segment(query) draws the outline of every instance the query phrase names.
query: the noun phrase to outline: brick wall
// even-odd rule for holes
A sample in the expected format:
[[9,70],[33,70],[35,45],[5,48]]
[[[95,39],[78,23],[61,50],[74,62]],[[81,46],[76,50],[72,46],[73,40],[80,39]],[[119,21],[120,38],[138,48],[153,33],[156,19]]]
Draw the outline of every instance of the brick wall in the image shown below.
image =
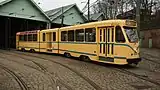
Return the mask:
[[155,48],[160,48],[160,29],[154,29],[150,30],[145,30],[140,32],[143,33],[142,38],[142,47],[149,47],[149,39],[152,39],[152,47]]

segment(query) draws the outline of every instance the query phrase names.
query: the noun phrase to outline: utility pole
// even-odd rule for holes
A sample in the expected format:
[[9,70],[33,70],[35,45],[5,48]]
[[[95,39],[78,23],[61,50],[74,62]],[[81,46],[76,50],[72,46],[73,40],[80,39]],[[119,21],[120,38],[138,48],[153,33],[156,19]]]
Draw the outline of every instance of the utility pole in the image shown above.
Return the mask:
[[140,10],[141,12],[140,8],[141,4],[141,0],[136,0],[136,7],[137,5],[136,10],[136,15],[137,27],[138,35],[140,38]]
[[109,0],[109,5],[110,15],[110,19],[113,19],[113,14],[112,9],[113,11],[113,5],[115,4],[114,0]]
[[124,0],[121,0],[121,13],[123,18],[123,3],[124,5],[123,1]]
[[88,21],[90,21],[90,0],[88,0]]
[[64,18],[63,11],[63,5],[61,9],[62,10],[61,19],[61,27],[63,27]]

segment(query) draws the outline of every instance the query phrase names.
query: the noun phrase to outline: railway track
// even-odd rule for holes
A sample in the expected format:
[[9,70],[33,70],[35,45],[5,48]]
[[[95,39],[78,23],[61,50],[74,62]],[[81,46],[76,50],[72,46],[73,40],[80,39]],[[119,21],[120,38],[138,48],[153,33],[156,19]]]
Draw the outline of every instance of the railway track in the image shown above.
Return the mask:
[[[133,72],[133,71],[129,71],[129,68],[131,68],[130,66],[128,67],[128,65],[125,65],[125,66],[119,66],[119,65],[110,65],[111,64],[107,65],[107,68],[110,68],[113,69],[116,71],[120,72],[125,74],[127,74],[140,79],[151,83],[158,86],[160,88],[160,82],[158,82],[152,79],[148,78],[148,76],[145,75],[139,75]],[[141,69],[146,70],[146,71],[153,72],[155,73],[155,71],[149,70],[145,68],[140,67]],[[94,64],[100,65],[106,67],[106,65],[104,63],[98,63],[98,64],[96,63]],[[154,63],[157,63],[157,62],[155,62],[153,61]],[[127,70],[126,68],[128,68]],[[133,68],[133,65],[132,68]],[[160,64],[158,63],[158,64]],[[134,68],[136,68],[134,67]],[[151,60],[152,61],[152,60]],[[126,66],[127,66],[127,67]],[[138,70],[139,70],[139,69]]]
[[155,63],[160,65],[160,62],[149,59],[145,57],[141,57],[144,59],[151,62]]
[[[44,67],[40,64],[34,61],[24,58],[23,59],[31,61],[38,66],[41,70],[42,71],[46,73],[44,74],[47,74],[52,82],[52,83],[55,82],[55,84],[59,83],[63,85],[69,90],[73,90],[71,87],[66,84],[67,83],[61,82],[63,81],[59,79],[61,78],[57,78],[59,77],[56,75],[57,79],[55,80],[54,80],[50,72]],[[56,85],[58,90],[59,86],[59,85]]]
[[[115,67],[116,70],[123,73],[126,73],[133,76],[143,80],[147,81],[156,85],[160,87],[160,83],[156,81],[149,78],[147,77],[149,76],[139,75],[137,74],[131,71],[130,71],[127,69],[123,67],[119,67],[121,68],[117,67],[119,68]],[[154,63],[160,65],[160,62],[150,59],[146,58],[147,57],[143,57],[141,58]],[[152,72],[156,72],[155,71],[149,70],[145,68],[141,67],[139,68],[141,68],[148,71]],[[154,58],[156,58],[152,56],[147,54],[147,56],[149,56]]]
[[[69,90],[73,90],[71,87],[66,84],[67,83],[62,82],[62,80],[60,80],[60,78],[58,78],[57,74],[56,76],[58,79],[54,80],[50,72],[44,67],[40,64],[34,61],[27,59],[23,58],[26,60],[32,61],[32,62],[38,66],[41,70],[45,72],[45,74],[47,74],[52,82],[52,83],[55,82],[55,84],[59,83],[63,85]],[[56,85],[58,90],[59,86],[59,85]]]
[[[147,76],[139,75],[124,68],[120,67],[121,68],[117,67],[119,68],[115,68],[116,70],[125,74],[127,74],[138,78],[149,82],[154,84],[158,86],[160,86],[160,83],[157,82],[153,80],[148,78]],[[97,90],[101,90],[103,89],[98,86],[93,82],[89,79],[82,75],[77,71],[69,67],[58,62],[54,61],[50,59],[47,59],[50,61],[58,64],[69,69],[74,72],[81,77],[87,81],[89,82],[87,83],[89,83],[93,86],[95,86],[93,87]],[[40,58],[42,59],[46,59],[45,58],[33,55],[30,55],[29,56]],[[15,51],[14,52],[28,56],[28,55],[28,54],[23,53]],[[152,62],[157,63],[156,61],[152,60],[150,60],[146,58],[147,60]]]
[[[52,84],[57,84],[56,87],[57,85],[56,89],[58,90],[59,90],[58,87],[59,89],[59,85],[56,83],[58,83],[64,86],[69,90],[74,90],[72,88],[63,82],[61,82],[63,81],[58,78],[55,80],[54,80],[52,76],[45,68],[46,67],[44,67],[40,64],[32,60],[24,58],[25,57],[20,57],[19,55],[15,55],[22,59],[30,61],[36,65],[36,66],[40,68],[40,69],[34,67],[26,64],[21,63],[17,61],[11,60],[9,61],[15,62],[21,64],[22,64],[33,69],[35,69],[43,73],[48,76],[51,81]],[[5,54],[12,55],[14,54],[7,53]],[[1,56],[0,57],[5,59],[7,59]],[[55,89],[54,87],[51,88]],[[2,53],[1,51],[0,53]],[[9,60],[8,58],[7,60]],[[59,76],[55,76],[57,77]],[[3,54],[4,54],[4,53],[3,52]]]
[[18,75],[8,68],[1,64],[0,63],[0,68],[4,69],[7,73],[9,73],[17,82],[21,89],[22,90],[29,90],[26,84],[21,78],[21,77],[18,76]]
[[[151,83],[160,87],[160,83],[159,83],[154,80],[148,78],[147,76],[139,75],[133,72],[126,69],[126,68],[121,67],[115,68],[117,67],[112,67],[112,69],[116,69],[115,70],[120,72],[126,74],[133,76],[140,79]],[[60,65],[70,70],[75,73],[79,76],[85,80],[90,84],[97,90],[102,90],[102,88],[97,85],[92,81],[86,77],[82,75],[77,71],[65,65],[58,62],[54,61],[51,59],[47,58],[47,60]],[[27,53],[28,54],[25,53],[14,51],[13,50],[12,54],[11,53],[7,53],[7,54],[16,55],[16,56],[21,57],[26,60],[27,59],[21,56],[22,55],[29,56],[38,58],[46,60],[46,58],[45,57],[41,57]],[[45,68],[46,67],[44,67],[38,63],[34,62],[35,64],[41,68],[41,70],[45,71],[46,73]],[[156,61],[155,63],[157,63]],[[16,53],[18,54],[15,54]]]
[[[96,84],[96,83],[92,81],[88,78],[85,76],[81,74],[77,71],[73,69],[68,66],[58,62],[54,61],[53,60],[48,58],[46,60],[46,58],[33,55],[31,55],[19,52],[15,51],[12,51],[15,53],[9,52],[11,53],[5,53],[7,54],[14,55],[21,58],[26,60],[31,61],[34,63],[39,67],[46,72],[50,73],[43,67],[43,66],[38,63],[37,63],[34,61],[30,59],[22,57],[21,55],[30,56],[30,57],[34,57],[49,61],[53,63],[55,63],[64,67],[75,73],[77,75],[82,78],[97,90],[102,90],[102,88]],[[70,89],[72,88],[68,86],[65,86],[69,88],[69,90],[73,90],[74,89]],[[65,84],[62,82],[61,81],[61,80],[57,81],[60,82],[61,84]]]
[[[141,57],[146,60],[160,65],[160,62],[158,61],[152,60],[154,59],[149,59],[145,57]],[[143,54],[146,55],[152,58],[158,59],[158,57],[155,57],[149,54]]]
[[160,83],[159,83],[154,80],[150,79],[146,76],[142,75],[139,75],[124,68],[117,68],[115,67],[114,69],[120,72],[130,75],[143,80],[147,81],[160,87]]

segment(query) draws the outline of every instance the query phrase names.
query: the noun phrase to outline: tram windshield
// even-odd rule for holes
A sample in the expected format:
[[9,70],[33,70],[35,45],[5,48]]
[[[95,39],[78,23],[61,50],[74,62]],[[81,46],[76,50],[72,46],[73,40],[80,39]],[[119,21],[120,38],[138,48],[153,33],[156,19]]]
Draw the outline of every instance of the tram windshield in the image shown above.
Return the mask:
[[138,42],[138,38],[137,31],[135,27],[124,27],[124,29],[127,35],[129,42],[133,43]]

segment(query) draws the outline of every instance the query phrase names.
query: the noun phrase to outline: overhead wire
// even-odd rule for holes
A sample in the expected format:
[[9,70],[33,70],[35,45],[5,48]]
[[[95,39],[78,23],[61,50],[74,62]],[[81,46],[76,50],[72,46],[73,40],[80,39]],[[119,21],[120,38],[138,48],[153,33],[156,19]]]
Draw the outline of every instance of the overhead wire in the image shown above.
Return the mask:
[[[87,5],[83,8],[82,12],[84,13],[89,10],[86,8],[88,4],[85,4]],[[96,1],[92,3],[89,7],[92,7],[100,0],[96,0]]]

